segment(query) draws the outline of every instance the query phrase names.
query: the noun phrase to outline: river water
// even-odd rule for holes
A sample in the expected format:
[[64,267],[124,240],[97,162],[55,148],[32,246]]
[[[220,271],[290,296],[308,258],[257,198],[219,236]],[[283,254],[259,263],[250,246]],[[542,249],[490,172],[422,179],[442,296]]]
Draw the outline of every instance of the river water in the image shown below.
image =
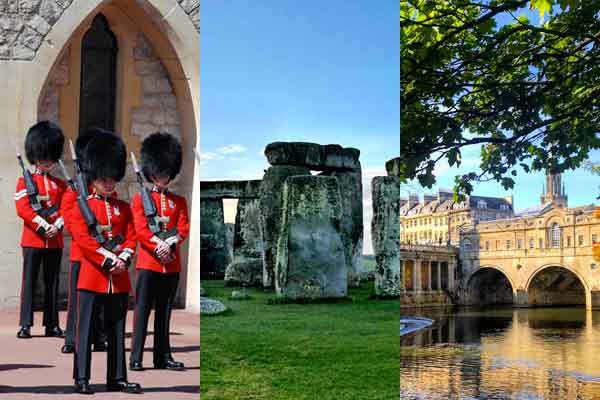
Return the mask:
[[593,312],[580,308],[550,308],[528,309],[496,308],[479,309],[475,308],[449,310],[439,309],[404,310],[400,313],[434,318],[436,322],[430,329],[402,337],[400,371],[401,399],[544,399],[553,400],[600,399],[600,312]]

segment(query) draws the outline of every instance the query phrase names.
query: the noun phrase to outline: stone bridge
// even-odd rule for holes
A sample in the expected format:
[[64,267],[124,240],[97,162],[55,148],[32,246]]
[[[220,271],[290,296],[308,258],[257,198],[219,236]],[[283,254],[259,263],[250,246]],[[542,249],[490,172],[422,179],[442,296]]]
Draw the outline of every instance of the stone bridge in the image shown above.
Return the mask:
[[462,304],[510,304],[520,307],[568,305],[585,305],[587,309],[600,309],[600,269],[593,257],[591,244],[586,246],[550,248],[525,248],[519,249],[486,251],[482,249],[461,250],[462,276],[460,280],[459,298]]
[[401,282],[401,297],[400,301],[401,307],[452,304],[456,299],[456,282],[458,259],[458,248],[451,246],[439,246],[406,244],[400,243]]

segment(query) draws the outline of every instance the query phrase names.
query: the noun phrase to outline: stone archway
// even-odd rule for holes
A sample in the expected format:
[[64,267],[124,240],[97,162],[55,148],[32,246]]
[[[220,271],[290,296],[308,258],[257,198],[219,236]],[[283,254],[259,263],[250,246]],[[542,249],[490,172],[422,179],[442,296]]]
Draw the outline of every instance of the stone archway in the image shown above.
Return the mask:
[[[185,4],[155,0],[87,0],[72,3],[52,27],[33,60],[36,67],[36,78],[32,80],[30,93],[36,97],[35,119],[50,119],[60,123],[68,138],[75,139],[78,131],[81,46],[81,40],[95,16],[101,13],[106,16],[119,42],[120,48],[117,64],[117,90],[116,131],[121,133],[129,149],[137,153],[143,137],[157,130],[167,131],[179,137],[184,148],[184,167],[174,190],[187,198],[191,222],[191,230],[188,242],[182,252],[183,268],[177,302],[194,310],[199,310],[200,277],[199,252],[186,250],[199,248],[199,166],[191,149],[199,147],[199,49],[197,19],[188,12],[189,2]],[[128,173],[120,187],[120,197],[130,199],[137,190],[132,170],[128,168]],[[64,258],[61,292],[65,292],[68,267]],[[69,161],[68,151],[64,156]]]
[[534,272],[529,279],[526,287],[527,295],[527,305],[532,306],[550,307],[553,306],[586,306],[588,295],[587,285],[582,277],[572,270],[566,267],[558,265],[550,265],[542,268]]
[[472,305],[503,305],[514,304],[514,286],[509,277],[503,271],[496,267],[488,266],[480,268],[471,274],[467,282],[465,293],[465,304]]

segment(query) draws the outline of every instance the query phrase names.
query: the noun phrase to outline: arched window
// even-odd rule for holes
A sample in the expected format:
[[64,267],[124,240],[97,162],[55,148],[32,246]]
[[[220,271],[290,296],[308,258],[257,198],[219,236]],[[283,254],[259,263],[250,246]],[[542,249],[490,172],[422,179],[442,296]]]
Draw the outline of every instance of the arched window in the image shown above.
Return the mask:
[[552,248],[556,248],[560,247],[560,241],[561,235],[560,228],[558,224],[559,223],[554,223],[551,228],[551,238]]
[[82,41],[81,60],[80,107],[80,116],[79,131],[82,132],[91,127],[98,127],[114,131],[115,125],[116,97],[116,65],[118,48],[116,36],[111,31],[106,18],[102,14],[98,14],[94,19],[90,28],[85,34]]

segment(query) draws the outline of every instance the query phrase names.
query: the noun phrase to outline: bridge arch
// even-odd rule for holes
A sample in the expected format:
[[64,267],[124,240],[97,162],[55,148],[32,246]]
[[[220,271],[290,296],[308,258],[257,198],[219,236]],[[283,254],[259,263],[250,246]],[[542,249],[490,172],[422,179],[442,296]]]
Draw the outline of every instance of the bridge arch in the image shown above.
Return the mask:
[[499,304],[514,304],[514,300],[516,295],[516,286],[510,275],[501,268],[494,265],[485,265],[478,268],[471,273],[466,281],[465,292],[465,304],[476,304],[480,305]]
[[590,287],[584,276],[580,272],[565,265],[553,263],[544,265],[533,271],[529,276],[525,285],[525,291],[527,294],[527,305],[533,306],[583,305],[591,309],[591,294]]

